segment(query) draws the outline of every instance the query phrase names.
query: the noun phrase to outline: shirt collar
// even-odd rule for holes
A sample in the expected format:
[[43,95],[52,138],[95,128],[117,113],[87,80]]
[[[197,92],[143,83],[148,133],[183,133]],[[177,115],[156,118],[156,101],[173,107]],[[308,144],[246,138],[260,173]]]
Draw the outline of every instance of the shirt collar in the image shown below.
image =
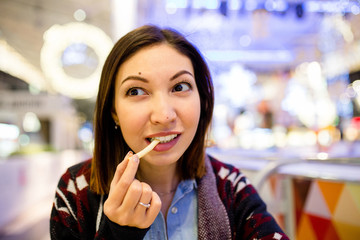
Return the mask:
[[197,189],[197,184],[195,180],[194,179],[190,179],[188,180],[184,180],[179,183],[178,190],[179,190],[183,193],[185,194],[192,191],[192,190]]

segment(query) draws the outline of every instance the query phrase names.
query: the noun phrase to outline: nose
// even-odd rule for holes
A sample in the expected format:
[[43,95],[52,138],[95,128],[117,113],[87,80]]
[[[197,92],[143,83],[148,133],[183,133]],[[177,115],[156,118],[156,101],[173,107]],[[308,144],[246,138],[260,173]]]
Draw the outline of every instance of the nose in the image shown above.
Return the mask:
[[158,124],[167,125],[175,121],[175,120],[177,116],[175,106],[175,104],[170,97],[162,96],[156,96],[151,103],[151,114],[150,121],[154,124]]

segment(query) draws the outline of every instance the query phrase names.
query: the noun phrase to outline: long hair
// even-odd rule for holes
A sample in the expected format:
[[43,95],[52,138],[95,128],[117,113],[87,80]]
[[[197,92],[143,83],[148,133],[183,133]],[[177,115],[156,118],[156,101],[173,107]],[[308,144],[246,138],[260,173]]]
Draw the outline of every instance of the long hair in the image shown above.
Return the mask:
[[115,130],[115,124],[111,114],[114,108],[115,87],[116,75],[121,65],[138,51],[148,46],[157,44],[166,43],[190,59],[194,69],[195,79],[200,96],[201,112],[197,131],[192,142],[181,158],[178,162],[178,168],[182,179],[201,178],[205,173],[205,166],[204,162],[205,154],[205,143],[207,132],[211,122],[214,103],[214,98],[212,80],[207,64],[198,49],[192,44],[180,33],[172,29],[162,29],[156,26],[151,25],[147,25],[138,28],[125,35],[116,43],[105,61],[101,75],[94,116],[94,153],[91,168],[91,173],[90,186],[91,190],[98,194],[107,194],[110,188],[110,184],[118,164],[122,161],[126,154],[130,149],[123,137],[120,130]]

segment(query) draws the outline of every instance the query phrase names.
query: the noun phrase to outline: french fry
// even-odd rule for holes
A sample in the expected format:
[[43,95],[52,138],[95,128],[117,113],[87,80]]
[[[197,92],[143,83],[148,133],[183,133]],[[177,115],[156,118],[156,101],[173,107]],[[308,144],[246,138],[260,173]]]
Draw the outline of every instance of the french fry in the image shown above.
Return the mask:
[[152,150],[153,150],[154,147],[159,143],[160,143],[160,141],[156,139],[154,140],[147,146],[142,150],[139,152],[135,154],[139,157],[139,159],[143,157]]

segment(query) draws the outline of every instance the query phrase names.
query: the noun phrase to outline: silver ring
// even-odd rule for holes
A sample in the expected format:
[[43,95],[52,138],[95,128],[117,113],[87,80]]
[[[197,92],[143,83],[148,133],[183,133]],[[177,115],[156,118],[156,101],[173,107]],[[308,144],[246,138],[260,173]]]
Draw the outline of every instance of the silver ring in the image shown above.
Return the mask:
[[150,203],[146,204],[141,202],[138,203],[146,208],[149,208],[151,206]]

